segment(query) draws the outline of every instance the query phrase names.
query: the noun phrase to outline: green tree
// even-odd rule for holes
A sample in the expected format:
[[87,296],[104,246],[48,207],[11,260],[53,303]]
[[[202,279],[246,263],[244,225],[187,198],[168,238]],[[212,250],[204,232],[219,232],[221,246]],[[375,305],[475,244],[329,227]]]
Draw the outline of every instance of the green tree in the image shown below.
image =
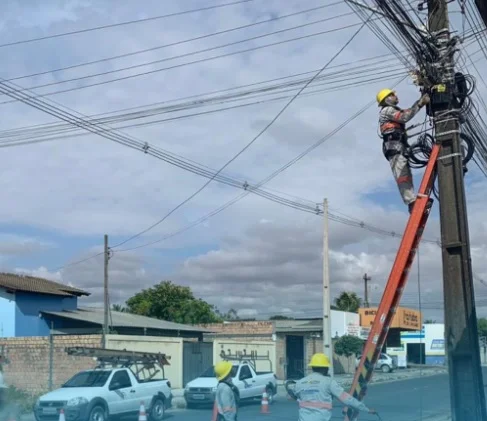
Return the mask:
[[269,320],[293,320],[294,318],[282,315],[274,315],[269,318]]
[[141,315],[178,323],[189,324],[211,323],[221,321],[216,308],[203,300],[195,298],[190,288],[176,285],[170,281],[164,281],[152,287],[143,290],[126,301],[128,312]]
[[112,311],[121,312],[128,312],[128,309],[122,305],[118,304],[113,304],[111,309]]
[[229,321],[240,320],[240,316],[239,318],[237,311],[235,309],[231,308],[227,313],[220,313],[218,310],[217,313],[224,321]]
[[335,304],[337,309],[341,311],[345,311],[350,312],[357,313],[361,305],[361,300],[356,293],[352,292],[347,292],[343,291],[339,296],[340,297],[335,298]]
[[477,321],[477,328],[479,337],[487,337],[487,319],[485,318],[479,318]]
[[363,348],[364,341],[358,337],[351,335],[344,335],[339,338],[335,343],[333,347],[334,351],[337,355],[347,357],[348,361],[348,371],[350,371],[350,357],[360,354],[362,352]]

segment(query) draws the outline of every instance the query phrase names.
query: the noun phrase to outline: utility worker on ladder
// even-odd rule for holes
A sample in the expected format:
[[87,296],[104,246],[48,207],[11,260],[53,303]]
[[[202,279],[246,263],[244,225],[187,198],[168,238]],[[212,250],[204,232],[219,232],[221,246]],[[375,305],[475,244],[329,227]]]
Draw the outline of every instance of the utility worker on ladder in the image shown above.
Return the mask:
[[[409,213],[411,213],[416,199],[416,196],[414,192],[413,179],[407,156],[409,147],[406,130],[406,123],[412,119],[420,110],[424,106],[430,102],[429,94],[425,94],[408,109],[402,109],[397,106],[399,100],[395,91],[388,89],[383,89],[377,94],[376,99],[381,110],[379,116],[380,133],[383,139],[383,153],[385,157],[389,162],[403,201],[408,207]],[[431,199],[429,205],[433,204]]]
[[237,407],[233,383],[232,382],[231,373],[233,366],[229,361],[223,361],[216,364],[214,368],[215,375],[219,383],[217,387],[215,400],[216,402],[218,414],[217,421],[237,421]]
[[376,410],[370,409],[361,402],[349,395],[335,380],[328,376],[328,372],[330,365],[328,357],[322,353],[317,353],[312,356],[309,366],[311,367],[313,372],[295,383],[294,394],[299,404],[299,421],[329,421],[332,416],[332,402],[334,397],[340,400],[344,405],[352,407],[357,410],[367,412],[371,414],[376,414]]

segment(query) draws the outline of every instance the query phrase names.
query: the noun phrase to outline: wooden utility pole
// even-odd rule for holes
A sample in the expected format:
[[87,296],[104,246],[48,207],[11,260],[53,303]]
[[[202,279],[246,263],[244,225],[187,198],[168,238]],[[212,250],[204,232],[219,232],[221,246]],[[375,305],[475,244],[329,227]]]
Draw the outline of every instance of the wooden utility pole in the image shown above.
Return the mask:
[[109,319],[109,305],[108,282],[108,270],[109,254],[108,239],[108,235],[104,235],[104,322],[103,326],[102,347],[106,349],[106,337],[108,333]]
[[453,55],[447,54],[450,37],[447,0],[428,0],[429,32],[437,38],[440,53],[443,57],[443,64],[439,68],[443,75],[442,84],[433,89],[431,95],[431,108],[435,118],[435,137],[441,148],[437,164],[442,245],[443,277],[445,316],[445,340],[448,359],[452,421],[464,421],[468,420],[487,421],[477,328],[477,319],[475,307],[465,192],[462,151],[459,134],[460,126],[457,115],[451,112],[452,108],[454,83],[454,68]]
[[331,307],[329,267],[329,243],[328,220],[328,204],[327,199],[324,199],[323,206],[324,225],[323,242],[323,352],[328,357],[330,362],[329,375],[333,377],[333,352],[331,332]]
[[364,283],[364,289],[365,287],[364,296],[364,307],[369,307],[368,292],[368,281],[372,280],[371,279],[371,277],[367,276],[367,273],[365,273],[363,277]]

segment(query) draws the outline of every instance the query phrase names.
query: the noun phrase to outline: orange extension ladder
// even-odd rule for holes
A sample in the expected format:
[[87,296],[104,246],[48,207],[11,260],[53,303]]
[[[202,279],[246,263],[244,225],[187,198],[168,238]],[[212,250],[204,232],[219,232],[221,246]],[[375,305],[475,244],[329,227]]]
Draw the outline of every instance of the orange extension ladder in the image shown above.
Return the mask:
[[[365,396],[368,384],[372,376],[374,368],[386,339],[388,332],[408,278],[409,273],[431,209],[428,205],[428,200],[431,194],[436,176],[436,167],[440,146],[434,143],[417,196],[417,199],[407,225],[393,266],[385,289],[358,366],[354,378],[350,391],[351,395],[361,401]],[[355,420],[358,416],[358,412],[352,408],[346,408],[345,421]]]

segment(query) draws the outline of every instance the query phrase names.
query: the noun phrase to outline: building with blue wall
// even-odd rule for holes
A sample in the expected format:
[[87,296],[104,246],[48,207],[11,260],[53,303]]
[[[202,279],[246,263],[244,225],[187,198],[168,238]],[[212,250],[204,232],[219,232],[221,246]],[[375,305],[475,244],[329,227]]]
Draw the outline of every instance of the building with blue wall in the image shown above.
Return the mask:
[[49,334],[52,322],[43,317],[41,313],[45,311],[59,312],[66,311],[76,311],[78,307],[78,297],[91,295],[87,292],[79,289],[55,282],[40,278],[10,273],[0,273],[0,336],[5,337],[44,336]]

